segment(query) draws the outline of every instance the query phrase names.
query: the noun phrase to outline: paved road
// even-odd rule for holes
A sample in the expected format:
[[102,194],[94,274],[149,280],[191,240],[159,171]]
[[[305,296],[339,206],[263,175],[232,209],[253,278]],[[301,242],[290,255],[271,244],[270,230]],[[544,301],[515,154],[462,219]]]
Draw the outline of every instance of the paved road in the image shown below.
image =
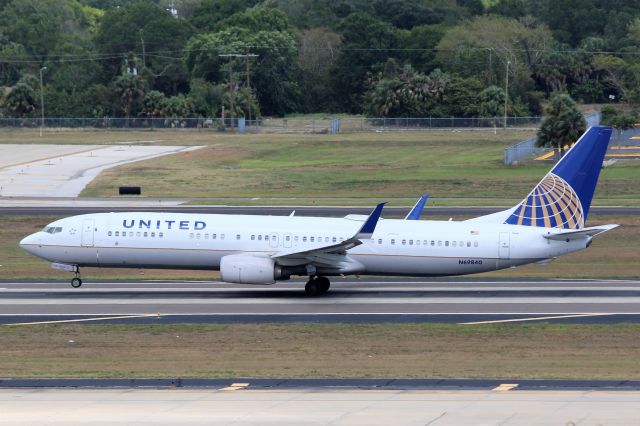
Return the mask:
[[0,390],[0,424],[40,425],[133,424],[176,425],[180,424],[199,425],[224,424],[263,425],[467,425],[487,424],[496,425],[607,425],[611,424],[626,425],[637,424],[640,417],[640,391],[524,391],[502,390],[462,391],[438,390],[434,391],[347,389],[252,390],[250,384],[248,389],[244,386],[226,386],[217,390],[205,389],[13,389]]
[[[61,205],[43,207],[33,206],[12,206],[0,205],[0,215],[35,215],[68,216],[90,213],[132,211],[153,211],[193,213],[228,214],[281,215],[289,215],[294,209],[296,215],[303,216],[342,217],[348,214],[369,214],[373,207],[319,206],[205,206],[179,205],[144,205],[138,206],[116,205],[106,206],[102,205],[78,206],[70,202],[66,207]],[[423,218],[431,216],[467,216],[471,217],[485,215],[504,210],[504,207],[426,207]],[[610,215],[619,216],[640,215],[640,207],[617,207],[591,207],[590,211],[591,215]],[[399,207],[387,206],[384,211],[386,217],[404,217],[411,207]]]
[[346,279],[335,279],[330,292],[323,297],[311,298],[304,296],[303,281],[295,280],[282,285],[256,287],[204,282],[119,282],[85,283],[81,289],[73,289],[64,282],[34,282],[28,283],[0,282],[0,323],[10,324],[49,321],[93,321],[123,323],[218,323],[305,322],[328,323],[344,322],[371,323],[416,322],[474,323],[511,322],[541,322],[600,323],[640,322],[640,280],[554,280],[420,279]]

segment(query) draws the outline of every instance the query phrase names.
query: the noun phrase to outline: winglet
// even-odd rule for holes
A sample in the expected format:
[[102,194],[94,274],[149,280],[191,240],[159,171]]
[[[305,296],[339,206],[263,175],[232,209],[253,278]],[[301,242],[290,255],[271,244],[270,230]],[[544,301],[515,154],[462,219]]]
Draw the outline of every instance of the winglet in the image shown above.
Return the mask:
[[369,239],[373,234],[375,230],[378,221],[382,213],[382,211],[386,203],[379,203],[374,209],[358,232],[355,237],[357,239]]
[[429,198],[429,194],[425,194],[420,197],[420,198],[416,203],[409,213],[407,215],[404,220],[419,220],[422,212],[426,203]]

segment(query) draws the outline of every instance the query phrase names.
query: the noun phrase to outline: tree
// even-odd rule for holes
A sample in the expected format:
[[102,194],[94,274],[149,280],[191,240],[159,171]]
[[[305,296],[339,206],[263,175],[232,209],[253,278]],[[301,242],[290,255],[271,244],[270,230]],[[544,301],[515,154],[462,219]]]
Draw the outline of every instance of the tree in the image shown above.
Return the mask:
[[479,96],[480,100],[480,116],[485,117],[492,118],[494,129],[496,128],[499,122],[499,117],[504,113],[505,97],[505,93],[503,89],[496,86],[489,86],[481,92]]
[[137,1],[123,7],[108,9],[101,21],[95,39],[96,48],[102,54],[112,59],[104,60],[101,81],[107,83],[120,75],[122,58],[130,52],[141,58],[138,71],[145,79],[147,84],[155,89],[170,94],[185,91],[188,85],[188,74],[183,62],[176,58],[176,52],[183,50],[187,41],[193,33],[192,27],[185,20],[173,18],[171,14],[159,6],[148,1]]
[[617,139],[619,139],[623,131],[634,128],[638,120],[636,116],[624,112],[609,105],[604,105],[601,110],[601,122],[603,125],[610,126],[617,130]]
[[556,147],[563,153],[565,145],[569,145],[574,142],[583,134],[586,129],[586,122],[582,114],[573,100],[567,94],[556,94],[551,98],[550,102],[545,111],[547,116],[545,120],[537,133],[537,146]]
[[124,73],[114,81],[114,90],[118,95],[120,99],[120,104],[121,110],[126,118],[130,118],[135,107],[143,98],[145,94],[145,82],[140,76],[127,73]]
[[8,115],[15,117],[24,117],[35,111],[38,104],[36,100],[36,91],[34,88],[37,83],[37,79],[31,75],[27,75],[19,80],[11,89],[4,99],[4,108]]
[[229,17],[236,13],[241,12],[248,8],[252,7],[258,3],[258,0],[202,0],[199,6],[194,8],[189,22],[201,32],[213,32],[217,27],[218,23],[224,19]]
[[[240,23],[249,27],[232,26],[217,32],[194,36],[189,42],[185,56],[185,62],[193,78],[200,78],[213,83],[229,82],[229,71],[224,71],[222,66],[231,67],[234,84],[240,83],[235,74],[240,73],[246,79],[247,58],[220,57],[221,54],[252,54],[257,56],[250,60],[251,83],[262,110],[268,115],[282,115],[296,109],[298,95],[296,61],[297,52],[295,38],[282,21],[283,14],[276,10],[267,10],[259,11],[253,10],[228,18],[230,22]],[[261,30],[260,19],[264,19],[264,27],[272,29]]]
[[301,99],[300,106],[303,113],[336,110],[335,94],[331,91],[332,77],[331,71],[337,60],[341,43],[340,35],[326,28],[313,28],[308,30],[304,30],[299,33],[298,63],[299,75],[298,79],[300,87]]
[[362,112],[363,96],[367,88],[367,73],[378,71],[388,59],[393,57],[393,52],[388,49],[398,47],[398,33],[394,27],[375,18],[368,14],[359,12],[350,14],[339,24],[338,29],[342,33],[343,48],[338,58],[333,73],[334,91],[341,94],[340,103],[343,110],[355,113]]
[[[383,116],[399,117],[408,116],[421,117],[433,115],[436,107],[446,92],[446,86],[449,76],[437,69],[428,75],[417,72],[409,65],[405,65],[397,74],[393,72],[387,75],[380,73],[377,78],[371,81],[371,89],[365,94],[365,111],[370,115],[378,117]],[[395,67],[388,65],[387,69]]]

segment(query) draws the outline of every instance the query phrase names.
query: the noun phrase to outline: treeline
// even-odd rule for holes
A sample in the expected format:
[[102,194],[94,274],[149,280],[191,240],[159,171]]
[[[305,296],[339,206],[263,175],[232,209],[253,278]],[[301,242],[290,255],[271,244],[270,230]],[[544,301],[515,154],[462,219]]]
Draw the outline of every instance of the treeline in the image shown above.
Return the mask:
[[39,116],[42,98],[49,117],[203,117],[226,115],[250,117],[319,112],[362,113],[372,116],[419,117],[472,116],[501,117],[506,99],[510,116],[541,115],[543,102],[557,92],[583,103],[623,102],[640,105],[640,0],[187,0],[137,1],[115,0],[0,0],[0,115],[10,117]]

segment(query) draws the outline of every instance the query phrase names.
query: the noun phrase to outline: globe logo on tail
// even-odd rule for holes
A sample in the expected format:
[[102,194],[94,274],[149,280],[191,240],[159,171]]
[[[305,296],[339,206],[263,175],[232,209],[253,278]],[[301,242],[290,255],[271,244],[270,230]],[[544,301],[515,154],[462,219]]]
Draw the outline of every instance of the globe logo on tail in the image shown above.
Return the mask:
[[522,202],[505,222],[508,224],[550,228],[579,229],[584,227],[584,212],[579,198],[571,186],[563,179],[553,173],[549,173]]

